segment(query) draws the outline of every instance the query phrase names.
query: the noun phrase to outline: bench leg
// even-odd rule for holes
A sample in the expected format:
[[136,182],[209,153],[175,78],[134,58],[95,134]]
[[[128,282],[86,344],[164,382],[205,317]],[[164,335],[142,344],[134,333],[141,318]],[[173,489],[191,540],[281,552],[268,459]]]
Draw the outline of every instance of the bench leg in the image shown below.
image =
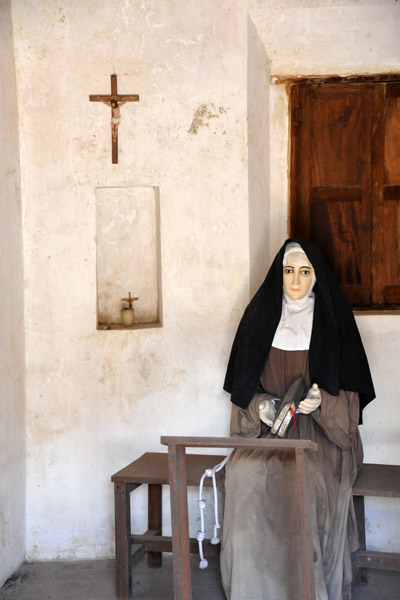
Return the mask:
[[191,591],[190,555],[188,517],[187,484],[185,452],[185,446],[170,446],[168,450],[169,456],[170,489],[171,499],[172,548],[173,554],[174,600],[191,600],[192,596]]
[[[154,535],[161,535],[162,531],[162,485],[158,484],[148,484],[148,530]],[[147,554],[147,558],[148,566],[155,568],[160,567],[162,563],[162,552],[149,551]]]
[[[359,541],[359,550],[366,550],[365,516],[364,496],[358,495],[353,496],[357,525]],[[353,575],[353,583],[367,584],[368,580],[368,573],[367,568],[363,567],[355,567]]]
[[116,571],[116,585],[117,597],[121,600],[128,600],[131,591],[132,583],[131,533],[130,512],[130,492],[137,488],[141,484],[114,483],[115,526]]

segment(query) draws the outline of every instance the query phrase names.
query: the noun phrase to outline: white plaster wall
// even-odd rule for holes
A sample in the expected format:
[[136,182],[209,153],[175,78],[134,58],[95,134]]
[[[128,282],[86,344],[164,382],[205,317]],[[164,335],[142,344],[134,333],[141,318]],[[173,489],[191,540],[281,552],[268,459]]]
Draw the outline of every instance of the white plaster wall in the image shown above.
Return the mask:
[[[400,7],[397,2],[387,1],[374,2],[345,0],[336,2],[308,2],[255,0],[250,3],[250,14],[270,60],[271,82],[280,76],[363,74],[400,71]],[[360,429],[364,447],[366,462],[400,464],[400,416],[398,408],[398,391],[400,384],[398,361],[400,350],[400,315],[359,314],[357,321],[369,360],[376,390],[377,398],[364,412],[364,423]],[[269,262],[287,235],[288,200],[288,159],[289,155],[288,120],[288,97],[284,85],[272,85],[270,89],[270,253]],[[400,551],[400,522],[398,516],[398,503],[393,499],[366,499],[367,544],[370,549],[393,552]]]
[[24,559],[25,549],[25,417],[24,394],[24,338],[22,236],[20,178],[18,139],[18,117],[10,1],[2,1],[0,5],[0,54],[2,62],[0,72],[0,113],[2,117],[2,126],[0,130],[0,331],[0,493],[0,587]]
[[[27,432],[27,559],[41,559],[113,556],[113,491],[109,476],[146,451],[162,450],[158,440],[162,434],[222,435],[228,432],[230,401],[222,389],[224,372],[234,332],[248,298],[247,97],[247,9],[239,0],[108,2],[90,0],[56,3],[52,0],[14,0],[13,13],[19,99],[26,278]],[[96,186],[159,185],[163,298],[163,328],[134,331],[96,331],[95,192]],[[102,104],[89,102],[89,94],[110,93],[110,73],[117,72],[119,92],[140,94],[140,103],[123,105],[119,139],[119,165],[111,164],[110,110]],[[145,528],[144,493],[134,498],[135,525]]]
[[264,279],[269,267],[269,251],[270,193],[271,184],[270,163],[270,91],[270,60],[253,20],[250,17],[248,21],[247,78],[248,147],[249,246],[250,262],[250,296],[254,295]]
[[384,0],[379,2],[357,1],[335,2],[326,0],[319,3],[285,2],[281,8],[279,3],[268,2],[268,9],[256,8],[251,11],[252,17],[260,26],[261,34],[271,59],[271,70],[273,75],[296,75],[331,74],[347,75],[354,73],[373,73],[397,71],[398,67],[400,44],[398,37],[398,29],[400,8],[394,0]]
[[[20,121],[25,277],[27,377],[27,559],[104,557],[113,555],[113,501],[110,475],[146,450],[160,450],[159,437],[164,434],[224,435],[228,430],[230,402],[221,389],[232,338],[249,294],[287,233],[288,129],[286,90],[270,84],[264,72],[257,81],[257,62],[273,76],[399,70],[396,28],[399,7],[393,2],[230,0],[177,1],[135,0],[65,2],[13,0],[13,14]],[[164,327],[143,331],[96,331],[95,192],[96,186],[159,185]],[[359,316],[379,398],[366,412],[362,433],[368,461],[398,462],[398,443],[383,446],[376,441],[386,436],[384,424],[374,425],[373,410],[395,413],[396,359],[400,327],[397,316]],[[140,102],[123,106],[119,140],[119,165],[111,165],[109,108],[88,101],[89,94],[110,92],[109,74],[116,71],[120,93],[140,93]],[[394,527],[389,541],[377,507],[369,507],[370,539],[380,549],[399,547],[400,534]],[[135,527],[144,529],[146,508],[144,493],[134,494]],[[269,223],[256,217],[258,208],[269,208]],[[265,257],[262,252],[262,231],[269,226]]]

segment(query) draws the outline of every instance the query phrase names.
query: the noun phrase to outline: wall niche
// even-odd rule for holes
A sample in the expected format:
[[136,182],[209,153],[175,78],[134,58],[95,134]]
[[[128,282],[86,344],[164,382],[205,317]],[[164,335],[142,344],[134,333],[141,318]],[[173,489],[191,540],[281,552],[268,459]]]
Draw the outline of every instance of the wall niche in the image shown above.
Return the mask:
[[[97,279],[97,328],[101,330],[136,329],[162,326],[161,293],[160,219],[159,188],[152,186],[128,186],[124,187],[100,187],[95,190],[96,206],[96,257]],[[127,297],[130,291],[131,296],[140,298],[133,303],[134,313],[133,325],[126,327],[121,323],[121,308],[128,308],[128,303],[120,300]]]

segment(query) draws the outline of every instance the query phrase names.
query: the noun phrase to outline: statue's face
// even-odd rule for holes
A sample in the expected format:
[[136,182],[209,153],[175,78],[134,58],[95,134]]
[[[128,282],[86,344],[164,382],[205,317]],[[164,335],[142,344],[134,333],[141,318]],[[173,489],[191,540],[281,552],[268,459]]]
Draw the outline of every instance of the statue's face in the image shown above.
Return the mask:
[[301,299],[307,295],[312,284],[314,270],[305,253],[301,251],[295,251],[287,255],[283,269],[283,286],[287,294],[291,299],[296,300]]

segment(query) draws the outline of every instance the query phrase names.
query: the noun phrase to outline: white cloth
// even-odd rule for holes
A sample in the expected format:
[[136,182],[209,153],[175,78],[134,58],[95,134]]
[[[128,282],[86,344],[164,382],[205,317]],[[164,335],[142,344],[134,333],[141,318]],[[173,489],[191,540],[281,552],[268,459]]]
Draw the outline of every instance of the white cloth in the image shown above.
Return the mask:
[[[281,318],[275,333],[272,346],[284,350],[308,350],[309,348],[312,329],[315,295],[313,289],[316,279],[313,272],[313,279],[308,293],[303,298],[295,300],[290,298],[284,289],[283,291],[282,308]],[[287,258],[290,253],[302,254],[302,266],[312,266],[307,256],[298,243],[289,243],[286,249],[283,261],[283,265],[287,264]],[[298,261],[296,256],[296,264]]]

